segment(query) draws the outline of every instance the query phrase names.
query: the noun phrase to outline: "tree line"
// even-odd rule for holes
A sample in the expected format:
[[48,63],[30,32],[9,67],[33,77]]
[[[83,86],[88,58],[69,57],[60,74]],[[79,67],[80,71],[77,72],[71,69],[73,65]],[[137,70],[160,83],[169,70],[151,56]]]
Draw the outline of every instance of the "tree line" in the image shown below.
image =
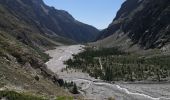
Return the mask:
[[[81,69],[84,73],[85,72],[89,73],[90,76],[104,80],[109,81],[140,81],[144,80],[157,81],[162,81],[167,80],[167,79],[170,75],[170,56],[159,56],[149,57],[145,57],[138,55],[133,55],[129,53],[126,53],[121,51],[116,48],[112,48],[96,49],[88,48],[83,52],[79,53],[78,55],[74,55],[73,59],[70,59],[64,63],[67,64],[67,68]],[[99,58],[101,61],[103,69],[102,67],[101,69],[101,64],[99,63]]]

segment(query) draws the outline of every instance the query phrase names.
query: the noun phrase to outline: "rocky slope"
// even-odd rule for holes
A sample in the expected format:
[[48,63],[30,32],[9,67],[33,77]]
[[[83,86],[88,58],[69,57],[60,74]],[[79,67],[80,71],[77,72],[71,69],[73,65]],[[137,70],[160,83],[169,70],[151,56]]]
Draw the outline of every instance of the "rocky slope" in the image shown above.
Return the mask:
[[45,5],[42,0],[0,0],[0,91],[7,90],[17,91],[21,92],[25,92],[52,97],[65,95],[67,96],[72,95],[59,86],[58,79],[57,75],[46,68],[45,62],[50,58],[43,51],[56,46],[61,45],[72,44],[76,42],[83,42],[92,41],[96,37],[97,29],[91,26],[82,23],[77,21],[69,14],[65,11],[60,10],[56,10],[55,8]]
[[[75,19],[67,12],[62,10],[58,10],[53,7],[51,7],[47,6],[42,0],[1,0],[0,3],[0,29],[3,30],[7,31],[18,39],[26,44],[30,44],[37,47],[42,46],[60,45],[60,43],[72,43],[73,41],[80,42],[85,42],[94,40],[98,32],[98,30],[97,29],[93,27],[80,22]],[[73,40],[72,42],[70,41]]]
[[[70,94],[60,87],[57,80],[58,80],[57,75],[54,74],[54,73],[47,69],[46,65],[43,63],[48,60],[48,56],[31,48],[31,47],[25,45],[14,38],[7,33],[0,31],[0,91],[4,91],[8,90],[13,91],[30,93],[28,94],[42,95],[46,97],[54,96],[61,96],[65,95],[69,96]],[[0,98],[1,100],[1,95]]]
[[127,45],[132,46],[135,44],[145,49],[153,48],[157,48],[168,47],[167,45],[169,44],[170,40],[170,1],[168,0],[126,0],[121,7],[112,23],[108,26],[108,28],[102,31],[102,35],[99,36],[98,39],[104,39],[100,41],[101,45],[105,45],[112,46],[114,45],[119,46],[126,47]]

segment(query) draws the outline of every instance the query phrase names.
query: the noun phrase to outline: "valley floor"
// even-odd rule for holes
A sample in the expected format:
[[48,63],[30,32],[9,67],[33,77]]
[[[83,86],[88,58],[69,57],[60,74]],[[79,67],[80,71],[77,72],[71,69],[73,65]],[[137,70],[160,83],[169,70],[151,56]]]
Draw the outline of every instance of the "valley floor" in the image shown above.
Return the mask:
[[95,79],[91,77],[86,73],[82,73],[81,71],[76,70],[62,70],[66,68],[66,65],[64,65],[63,61],[65,61],[72,57],[72,54],[76,54],[82,51],[84,46],[82,45],[73,45],[71,46],[64,46],[56,47],[56,49],[47,51],[46,53],[50,55],[52,58],[51,60],[46,63],[49,69],[58,74],[60,78],[62,78],[66,81],[72,81],[76,83],[79,88],[80,86],[80,92],[86,99],[101,100],[106,100],[110,97],[114,97],[117,100],[170,100],[170,84],[166,83],[158,84],[133,84],[117,82],[114,84],[108,83],[101,80]]

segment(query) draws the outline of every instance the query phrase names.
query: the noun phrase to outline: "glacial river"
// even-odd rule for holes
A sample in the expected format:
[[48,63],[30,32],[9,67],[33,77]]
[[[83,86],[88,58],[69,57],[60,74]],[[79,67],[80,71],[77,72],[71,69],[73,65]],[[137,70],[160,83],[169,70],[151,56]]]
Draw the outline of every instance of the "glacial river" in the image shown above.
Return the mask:
[[84,46],[82,45],[73,45],[71,46],[60,46],[55,48],[57,49],[47,51],[46,53],[50,55],[52,58],[51,60],[46,63],[48,68],[53,71],[53,72],[58,74],[60,78],[62,78],[66,81],[72,81],[76,83],[79,88],[80,86],[80,92],[84,97],[84,98],[92,100],[106,100],[110,97],[114,97],[117,100],[170,100],[170,84],[166,83],[167,84],[136,84],[118,83],[112,84],[104,82],[100,80],[95,79],[91,77],[86,73],[82,73],[81,71],[77,71],[73,70],[63,71],[63,68],[66,68],[66,65],[64,65],[63,61],[65,61],[72,57],[73,54],[77,54],[82,51],[83,51]]

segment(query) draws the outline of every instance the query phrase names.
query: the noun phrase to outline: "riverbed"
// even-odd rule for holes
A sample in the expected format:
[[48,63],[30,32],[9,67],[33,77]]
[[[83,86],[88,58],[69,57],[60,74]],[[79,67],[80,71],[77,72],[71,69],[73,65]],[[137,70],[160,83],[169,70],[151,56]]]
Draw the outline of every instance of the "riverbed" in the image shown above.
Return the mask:
[[83,45],[73,45],[69,46],[60,46],[55,48],[57,49],[46,51],[47,55],[48,53],[52,58],[46,64],[49,69],[55,73],[59,75],[58,76],[66,81],[71,81],[75,82],[78,87],[80,87],[80,92],[84,97],[85,99],[89,100],[106,100],[110,97],[114,97],[117,100],[170,100],[170,85],[169,83],[161,84],[132,84],[116,82],[115,84],[108,83],[98,79],[95,79],[91,77],[86,73],[76,70],[62,70],[66,68],[66,66],[63,62],[71,58],[73,54],[77,54],[83,51],[85,46]]

